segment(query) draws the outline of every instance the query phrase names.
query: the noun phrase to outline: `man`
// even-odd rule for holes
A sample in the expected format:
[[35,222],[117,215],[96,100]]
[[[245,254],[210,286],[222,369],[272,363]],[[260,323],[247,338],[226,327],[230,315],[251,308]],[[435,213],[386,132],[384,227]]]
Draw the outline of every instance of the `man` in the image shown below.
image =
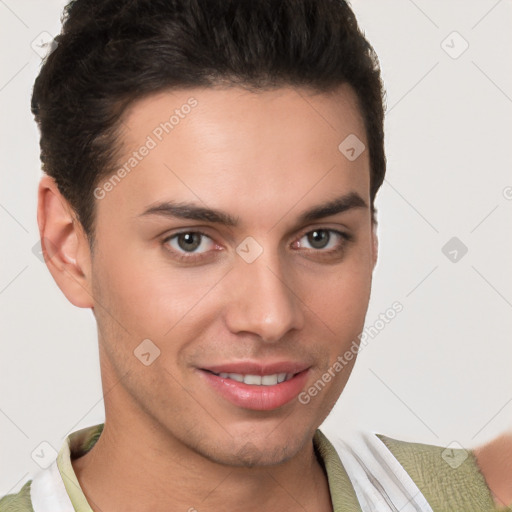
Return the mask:
[[398,441],[384,436],[366,435],[347,444],[331,442],[318,429],[342,392],[355,362],[349,351],[362,332],[377,253],[374,199],[385,175],[382,90],[377,60],[346,3],[326,0],[73,1],[68,5],[62,33],[35,83],[32,108],[41,131],[41,156],[45,173],[39,185],[38,223],[47,266],[68,300],[77,307],[91,308],[96,317],[106,422],[70,434],[55,463],[0,502],[0,511],[145,511],[292,510],[323,511],[364,510],[495,510],[495,501],[473,453],[454,470],[441,457],[442,448]]

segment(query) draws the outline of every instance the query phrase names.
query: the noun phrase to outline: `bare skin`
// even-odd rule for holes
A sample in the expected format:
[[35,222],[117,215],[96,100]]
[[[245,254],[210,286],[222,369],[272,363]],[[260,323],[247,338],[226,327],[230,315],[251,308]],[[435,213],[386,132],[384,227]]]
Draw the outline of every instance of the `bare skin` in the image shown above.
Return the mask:
[[[351,133],[368,146],[354,91],[345,85],[334,94],[314,95],[290,88],[255,94],[239,89],[193,89],[161,93],[136,102],[125,114],[120,167],[171,113],[193,97],[198,103],[134,168],[97,200],[96,246],[92,254],[78,220],[50,177],[42,177],[39,190],[38,222],[49,269],[68,300],[77,307],[92,308],[96,317],[106,418],[104,431],[92,451],[72,463],[81,486],[94,512],[137,511],[142,512],[247,510],[329,512],[332,508],[326,475],[313,451],[312,436],[333,407],[349,378],[354,359],[306,405],[295,399],[271,410],[256,410],[233,404],[209,385],[205,376],[205,366],[230,362],[298,361],[307,367],[306,391],[351,345],[363,329],[377,254],[377,241],[370,208],[368,150],[351,162],[337,147]],[[210,221],[141,214],[161,201],[185,202],[225,212],[238,220],[236,227]],[[345,210],[313,220],[300,220],[301,213],[350,194]],[[264,251],[250,264],[235,250],[250,235]],[[161,352],[147,367],[133,353],[148,338]],[[187,251],[174,234],[200,232],[205,235],[194,252]],[[327,241],[325,247],[316,246],[310,234],[319,229]]]
[[473,450],[480,468],[493,495],[494,501],[498,508],[504,508],[512,505],[512,487],[510,475],[512,475],[512,433],[505,433],[482,446]]

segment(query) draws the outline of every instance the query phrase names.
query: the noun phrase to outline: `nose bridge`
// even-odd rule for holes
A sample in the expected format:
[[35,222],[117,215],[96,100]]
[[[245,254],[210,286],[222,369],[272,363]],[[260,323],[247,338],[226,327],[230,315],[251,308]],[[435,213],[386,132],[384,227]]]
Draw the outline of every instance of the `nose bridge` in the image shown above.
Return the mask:
[[[291,329],[300,329],[303,324],[303,314],[300,305],[300,301],[293,291],[293,285],[282,271],[283,266],[277,254],[269,249],[265,249],[254,260],[244,259],[244,252],[239,252],[240,257],[236,258],[233,270],[230,274],[231,299],[227,307],[226,319],[229,329],[236,334],[243,331],[257,334],[263,341],[270,342],[278,341]],[[240,244],[239,251],[249,247],[249,251],[254,251],[249,242],[248,246]]]

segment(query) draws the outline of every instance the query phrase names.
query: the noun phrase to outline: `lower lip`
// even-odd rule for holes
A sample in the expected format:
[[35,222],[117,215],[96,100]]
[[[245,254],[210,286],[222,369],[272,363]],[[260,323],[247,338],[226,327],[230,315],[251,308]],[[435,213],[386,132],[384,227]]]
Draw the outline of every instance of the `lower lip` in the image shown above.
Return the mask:
[[222,396],[236,406],[248,409],[266,411],[278,408],[288,403],[298,396],[298,395],[304,387],[309,371],[305,370],[297,374],[289,380],[275,385],[266,386],[262,385],[249,385],[230,379],[221,377],[205,370],[199,370],[199,373],[206,379],[207,383],[211,386]]

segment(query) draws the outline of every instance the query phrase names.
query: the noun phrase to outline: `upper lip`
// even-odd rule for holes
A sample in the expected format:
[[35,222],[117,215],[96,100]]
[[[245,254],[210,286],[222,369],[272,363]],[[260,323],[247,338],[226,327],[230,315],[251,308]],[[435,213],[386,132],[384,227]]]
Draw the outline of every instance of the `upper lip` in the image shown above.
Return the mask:
[[261,362],[246,361],[244,362],[235,362],[223,363],[201,367],[200,369],[209,371],[215,373],[233,373],[245,375],[260,375],[258,376],[270,375],[282,373],[286,373],[297,374],[307,369],[311,366],[302,362],[287,361]]

